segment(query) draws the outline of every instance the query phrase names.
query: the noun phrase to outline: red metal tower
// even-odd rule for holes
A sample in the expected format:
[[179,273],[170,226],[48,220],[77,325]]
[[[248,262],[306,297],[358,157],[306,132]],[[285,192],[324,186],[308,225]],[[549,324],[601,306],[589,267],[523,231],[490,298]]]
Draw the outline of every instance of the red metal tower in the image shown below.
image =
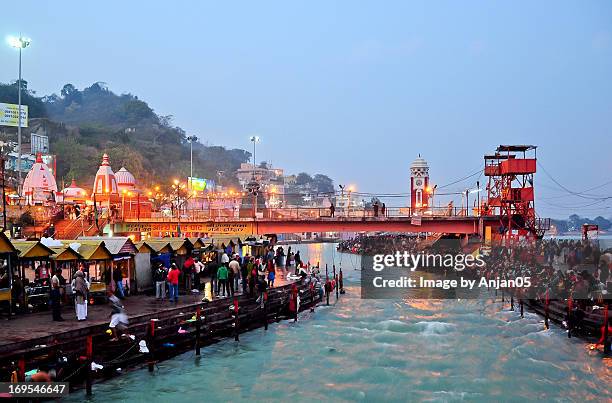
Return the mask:
[[536,173],[537,147],[532,145],[500,145],[494,155],[484,155],[485,163],[484,174],[489,178],[487,187],[488,201],[484,208],[484,214],[497,216],[500,218],[497,237],[509,240],[521,237],[534,238],[541,238],[546,228],[536,216],[534,202],[534,174]]

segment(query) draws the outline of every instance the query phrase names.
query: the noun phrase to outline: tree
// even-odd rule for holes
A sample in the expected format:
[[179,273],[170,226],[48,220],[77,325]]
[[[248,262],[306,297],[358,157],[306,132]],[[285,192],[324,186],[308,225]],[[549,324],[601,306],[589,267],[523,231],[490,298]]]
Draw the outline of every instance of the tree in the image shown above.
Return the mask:
[[60,94],[63,98],[67,98],[71,96],[76,92],[78,92],[78,91],[74,85],[69,83],[63,86],[60,92]]
[[298,174],[296,180],[296,184],[299,186],[304,186],[312,183],[313,179],[310,175],[304,172]]
[[334,187],[333,180],[327,176],[322,174],[316,174],[313,178],[313,183],[315,187],[317,192],[322,193],[334,193]]

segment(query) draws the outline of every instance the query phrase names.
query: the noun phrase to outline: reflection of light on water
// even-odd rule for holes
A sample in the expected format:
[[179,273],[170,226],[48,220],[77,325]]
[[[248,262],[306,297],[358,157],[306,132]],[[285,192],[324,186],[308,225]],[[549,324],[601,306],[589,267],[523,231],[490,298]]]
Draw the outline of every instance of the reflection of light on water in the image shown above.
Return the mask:
[[308,259],[311,264],[311,265],[315,265],[323,263],[323,264],[327,263],[329,263],[324,261],[323,256],[323,244],[319,243],[315,243],[317,244],[308,244],[307,250],[308,252]]

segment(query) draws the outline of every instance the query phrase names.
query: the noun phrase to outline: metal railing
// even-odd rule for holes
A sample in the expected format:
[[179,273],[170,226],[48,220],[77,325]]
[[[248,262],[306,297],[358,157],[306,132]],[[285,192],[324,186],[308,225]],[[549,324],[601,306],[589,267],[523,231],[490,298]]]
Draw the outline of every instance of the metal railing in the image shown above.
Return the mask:
[[[265,208],[257,210],[256,219],[285,221],[286,220],[343,220],[347,220],[399,218],[410,219],[416,217],[427,218],[431,217],[442,218],[465,217],[469,213],[465,208],[453,207],[441,207],[412,209],[408,207],[391,207],[379,210],[359,208],[337,208],[332,212],[331,208],[308,207],[289,207],[285,208]],[[170,214],[163,212],[130,212],[126,211],[118,218],[123,221],[185,222],[206,221],[253,221],[253,210],[249,208],[236,209],[229,208],[225,209],[190,209]],[[478,216],[478,211],[472,211],[470,217]]]

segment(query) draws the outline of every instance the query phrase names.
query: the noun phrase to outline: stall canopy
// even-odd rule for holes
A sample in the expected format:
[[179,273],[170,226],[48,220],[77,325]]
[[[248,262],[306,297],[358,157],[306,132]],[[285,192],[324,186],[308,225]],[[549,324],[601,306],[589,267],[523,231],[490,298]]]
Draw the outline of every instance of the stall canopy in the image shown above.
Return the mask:
[[206,246],[206,242],[201,238],[195,237],[191,237],[193,238],[185,238],[192,244],[193,248],[194,249],[198,249],[205,248]]
[[108,260],[112,259],[112,255],[110,251],[106,248],[104,241],[90,241],[72,240],[67,241],[61,241],[65,246],[69,247],[74,250],[80,255],[81,255],[83,260]]
[[173,252],[177,255],[186,255],[193,249],[193,245],[188,238],[167,237],[163,238],[151,238],[145,241],[148,243],[155,242],[159,241],[169,243],[172,252]]
[[73,249],[68,245],[64,245],[60,247],[49,247],[54,252],[51,256],[51,259],[58,262],[69,261],[83,260],[85,258]]
[[16,248],[13,245],[8,237],[2,232],[0,232],[0,254],[12,253],[16,253],[18,252]]
[[137,243],[136,244],[136,248],[139,254],[140,253],[144,253],[155,254],[156,252],[155,248],[150,245],[145,241],[141,241]]
[[147,241],[142,241],[137,244],[137,249],[140,250],[145,245],[156,253],[162,254],[163,253],[172,253],[172,247],[168,241],[149,239],[145,240]]
[[12,244],[17,250],[19,254],[19,259],[46,259],[53,255],[55,252],[43,244],[39,241],[13,241]]
[[136,254],[138,251],[135,245],[129,237],[79,237],[76,242],[81,242],[86,243],[92,241],[103,241],[106,247],[114,257],[122,256],[126,256],[132,254]]

